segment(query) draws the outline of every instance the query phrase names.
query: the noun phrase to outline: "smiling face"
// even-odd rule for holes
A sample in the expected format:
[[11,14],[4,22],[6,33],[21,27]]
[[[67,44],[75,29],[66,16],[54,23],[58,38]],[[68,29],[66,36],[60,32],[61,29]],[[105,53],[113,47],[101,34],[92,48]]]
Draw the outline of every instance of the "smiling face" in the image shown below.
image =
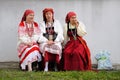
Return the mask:
[[26,22],[33,22],[34,20],[34,13],[31,13],[27,15],[26,18]]
[[53,15],[51,11],[49,11],[45,13],[45,15],[47,22],[52,22],[53,20]]
[[77,21],[77,17],[75,15],[70,18],[70,23],[74,25],[74,23],[75,25]]

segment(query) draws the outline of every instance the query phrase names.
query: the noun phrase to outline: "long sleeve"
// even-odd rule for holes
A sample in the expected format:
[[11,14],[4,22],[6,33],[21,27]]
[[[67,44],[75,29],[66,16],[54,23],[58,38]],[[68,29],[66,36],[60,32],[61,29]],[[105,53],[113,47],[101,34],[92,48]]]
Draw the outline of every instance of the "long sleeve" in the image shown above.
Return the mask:
[[32,37],[32,41],[35,42],[37,42],[39,38],[40,32],[40,27],[35,27],[34,29],[34,33]]
[[41,43],[47,42],[49,40],[43,36],[43,34],[42,32],[39,36],[38,42]]
[[64,39],[63,34],[63,29],[59,21],[58,22],[56,19],[55,23],[54,27],[55,25],[55,30],[58,34],[57,38],[56,36],[55,42],[61,42],[62,43]]
[[25,27],[23,27],[19,26],[18,31],[18,39],[20,42],[21,43],[25,43],[26,44],[30,42],[31,41],[29,37],[28,36],[25,31]]
[[81,22],[79,22],[79,26],[77,28],[77,33],[79,36],[83,36],[88,33],[86,31],[85,29],[85,25]]
[[66,44],[69,39],[68,35],[67,34],[67,25],[68,24],[64,25],[64,34],[63,32],[64,39],[63,46]]
[[[63,34],[63,30],[61,25],[58,20],[55,20],[53,25],[54,27],[55,32],[58,34],[55,40],[55,42],[61,42],[62,43],[64,39]],[[43,36],[43,33],[47,32],[45,30],[45,23],[43,21],[40,25],[41,29],[41,32],[38,42],[41,43],[47,42],[49,40],[47,38]]]
[[43,33],[45,33],[45,27],[44,22],[42,23],[40,23],[41,34],[40,32],[38,41],[39,43],[43,43],[48,41],[48,39],[43,36]]

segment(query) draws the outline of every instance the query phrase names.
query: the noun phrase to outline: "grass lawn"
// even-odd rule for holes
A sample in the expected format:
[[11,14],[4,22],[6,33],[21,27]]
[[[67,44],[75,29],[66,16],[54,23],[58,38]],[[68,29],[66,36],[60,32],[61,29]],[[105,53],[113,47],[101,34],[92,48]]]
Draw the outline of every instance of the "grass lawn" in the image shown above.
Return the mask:
[[69,71],[63,72],[65,71],[61,72],[63,71],[59,72],[48,72],[38,71],[36,72],[32,71],[34,72],[29,72],[23,71],[16,69],[0,69],[0,80],[120,80],[120,71],[98,71],[100,72],[87,71],[83,72],[79,71]]

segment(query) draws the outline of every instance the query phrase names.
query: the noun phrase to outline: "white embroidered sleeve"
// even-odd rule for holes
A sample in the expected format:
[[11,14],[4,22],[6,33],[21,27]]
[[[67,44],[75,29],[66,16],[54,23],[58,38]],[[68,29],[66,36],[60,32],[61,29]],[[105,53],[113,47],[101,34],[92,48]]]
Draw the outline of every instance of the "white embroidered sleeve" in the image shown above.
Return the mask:
[[83,23],[79,22],[79,26],[77,28],[77,34],[80,36],[84,36],[86,33],[87,35],[87,33],[85,29],[85,25]]
[[61,42],[62,43],[64,39],[64,38],[62,34],[58,33],[57,38],[56,37],[55,42]]
[[31,42],[30,38],[24,35],[25,36],[20,36],[19,39],[21,43],[25,43],[26,44]]
[[32,41],[35,42],[37,42],[39,38],[39,35],[33,35],[32,37]]
[[62,43],[64,39],[63,34],[63,29],[59,21],[57,19],[56,22],[56,27],[57,27],[55,31],[57,31],[58,34],[55,40],[55,42],[61,42]]
[[69,38],[67,34],[67,25],[65,25],[64,28],[64,34],[63,32],[64,39],[63,46],[66,44]]
[[39,36],[38,42],[41,43],[47,42],[49,40],[43,36],[43,34],[42,32]]
[[43,21],[41,24],[40,22],[40,27],[41,33],[39,35],[38,42],[41,43],[45,43],[49,40],[43,36],[43,33],[45,33],[45,26]]

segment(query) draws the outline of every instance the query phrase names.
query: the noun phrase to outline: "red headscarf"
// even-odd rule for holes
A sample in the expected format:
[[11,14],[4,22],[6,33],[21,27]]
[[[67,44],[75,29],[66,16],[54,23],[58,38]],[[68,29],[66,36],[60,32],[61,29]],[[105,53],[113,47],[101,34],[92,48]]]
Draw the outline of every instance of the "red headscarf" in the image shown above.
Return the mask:
[[[54,12],[52,8],[45,8],[43,11],[43,21],[47,21],[46,20],[45,14],[49,11],[52,12],[53,16],[54,14]],[[54,17],[53,18],[54,20]]]
[[32,13],[34,13],[34,11],[29,9],[27,9],[24,13],[24,14],[21,21],[22,22],[26,20],[26,16]]
[[76,16],[76,13],[74,12],[71,12],[67,13],[65,21],[66,23],[70,22],[70,18],[73,16]]

